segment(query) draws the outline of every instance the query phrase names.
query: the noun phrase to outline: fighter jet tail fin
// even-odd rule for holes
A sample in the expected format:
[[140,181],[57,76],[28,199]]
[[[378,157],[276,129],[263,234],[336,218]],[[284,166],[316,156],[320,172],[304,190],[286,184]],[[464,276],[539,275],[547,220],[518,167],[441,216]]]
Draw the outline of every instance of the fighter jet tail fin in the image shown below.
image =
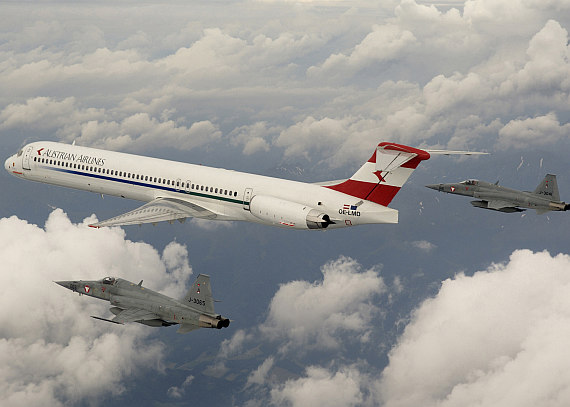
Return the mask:
[[547,174],[540,184],[537,187],[533,193],[544,196],[549,198],[555,201],[560,201],[560,197],[559,193],[556,179],[556,175],[551,174]]
[[336,185],[327,185],[328,188],[362,199],[367,200],[385,206],[389,204],[421,161],[429,159],[430,154],[424,150],[389,142],[382,142],[377,147],[371,157],[351,178]]
[[205,313],[214,314],[214,301],[212,296],[212,292],[210,284],[210,278],[208,275],[200,274],[184,298],[183,301],[187,304]]

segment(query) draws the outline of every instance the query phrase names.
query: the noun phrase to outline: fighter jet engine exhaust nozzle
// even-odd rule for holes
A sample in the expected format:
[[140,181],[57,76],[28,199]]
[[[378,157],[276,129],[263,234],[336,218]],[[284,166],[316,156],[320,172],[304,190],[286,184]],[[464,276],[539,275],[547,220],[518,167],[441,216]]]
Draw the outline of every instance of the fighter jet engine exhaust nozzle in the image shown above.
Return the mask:
[[230,323],[230,319],[224,318],[220,316],[217,318],[213,318],[205,315],[201,315],[199,318],[199,325],[200,327],[209,328],[214,328],[219,329],[228,327]]
[[261,220],[272,223],[277,226],[287,227],[297,229],[325,229],[330,225],[335,223],[328,214],[312,207],[270,196],[256,195],[250,200],[250,211],[252,215]]

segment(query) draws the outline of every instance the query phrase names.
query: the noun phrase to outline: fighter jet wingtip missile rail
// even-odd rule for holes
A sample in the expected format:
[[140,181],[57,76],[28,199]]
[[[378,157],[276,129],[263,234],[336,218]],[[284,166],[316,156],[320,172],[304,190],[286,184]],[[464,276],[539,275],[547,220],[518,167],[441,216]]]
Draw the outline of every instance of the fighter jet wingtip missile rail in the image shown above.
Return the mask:
[[186,333],[199,328],[225,328],[229,326],[231,320],[214,312],[214,304],[209,276],[200,274],[184,298],[178,300],[148,289],[142,286],[142,281],[137,284],[120,278],[106,277],[100,280],[54,281],[59,285],[80,294],[108,301],[114,306],[109,310],[116,316],[112,319],[95,316],[91,317],[98,320],[120,324],[135,322],[154,327],[180,325],[178,333]]

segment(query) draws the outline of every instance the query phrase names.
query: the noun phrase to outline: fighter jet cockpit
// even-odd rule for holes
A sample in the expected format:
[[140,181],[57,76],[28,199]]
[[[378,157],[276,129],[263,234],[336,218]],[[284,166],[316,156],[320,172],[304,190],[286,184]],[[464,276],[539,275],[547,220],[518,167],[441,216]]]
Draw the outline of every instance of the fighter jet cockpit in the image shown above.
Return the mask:
[[110,285],[114,285],[114,284],[116,280],[114,277],[105,277],[102,281],[103,284]]
[[473,186],[475,186],[479,184],[479,181],[477,180],[472,179],[470,180],[466,180],[461,182],[461,184]]

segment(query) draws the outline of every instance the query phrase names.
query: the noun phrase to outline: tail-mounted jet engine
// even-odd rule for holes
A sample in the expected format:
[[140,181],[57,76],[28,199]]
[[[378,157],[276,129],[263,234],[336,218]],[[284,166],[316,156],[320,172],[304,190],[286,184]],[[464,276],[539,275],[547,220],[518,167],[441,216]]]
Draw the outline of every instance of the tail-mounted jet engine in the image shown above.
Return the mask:
[[331,224],[335,223],[330,218],[328,214],[314,208],[308,206],[274,197],[261,195],[255,195],[250,202],[250,210],[252,215],[261,220],[277,226],[288,227],[299,229],[325,229]]

